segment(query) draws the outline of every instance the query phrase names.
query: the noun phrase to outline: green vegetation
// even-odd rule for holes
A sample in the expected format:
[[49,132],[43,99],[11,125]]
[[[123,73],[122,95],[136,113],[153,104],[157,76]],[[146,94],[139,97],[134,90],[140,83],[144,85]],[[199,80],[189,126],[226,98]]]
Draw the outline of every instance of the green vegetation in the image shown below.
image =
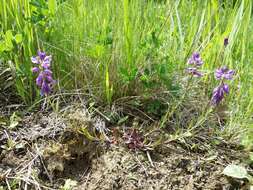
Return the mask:
[[[208,126],[219,126],[221,130],[216,131],[225,137],[237,139],[243,134],[247,134],[243,141],[248,147],[252,147],[253,132],[253,66],[253,37],[252,0],[240,0],[236,1],[226,0],[220,1],[216,0],[208,1],[199,0],[193,1],[184,0],[178,1],[170,0],[49,0],[1,0],[0,7],[0,89],[2,94],[10,94],[16,97],[27,106],[36,105],[42,100],[35,83],[35,76],[31,73],[32,64],[30,59],[38,49],[45,51],[53,57],[52,68],[54,77],[58,82],[54,89],[54,93],[46,99],[54,103],[54,97],[78,93],[87,94],[96,104],[104,106],[120,105],[140,110],[153,119],[158,119],[160,127],[173,124],[177,131],[186,128],[185,134],[193,133],[197,128]],[[230,82],[230,93],[220,105],[216,107],[210,105],[213,88],[218,85],[214,77],[214,70],[224,65],[236,71],[234,79]],[[194,51],[199,51],[204,62],[202,69],[205,75],[201,78],[190,78],[185,71],[188,59]],[[229,40],[228,46],[224,47],[223,41],[226,36]],[[116,118],[117,122],[123,118]],[[107,114],[109,118],[114,116]]]

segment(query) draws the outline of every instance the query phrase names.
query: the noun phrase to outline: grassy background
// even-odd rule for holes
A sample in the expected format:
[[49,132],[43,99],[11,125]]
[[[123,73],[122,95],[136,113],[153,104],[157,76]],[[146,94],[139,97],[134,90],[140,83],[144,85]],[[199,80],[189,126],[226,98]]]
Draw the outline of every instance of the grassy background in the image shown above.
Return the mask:
[[[168,105],[162,114],[161,125],[172,118],[174,125],[186,125],[191,129],[207,123],[212,119],[208,115],[211,111],[213,116],[218,115],[220,110],[211,110],[205,106],[210,99],[213,88],[218,84],[213,77],[213,71],[224,64],[236,70],[236,77],[231,83],[231,92],[220,109],[224,109],[226,113],[226,127],[221,132],[230,137],[237,137],[243,130],[248,129],[247,137],[243,142],[247,144],[252,143],[253,87],[253,72],[252,61],[253,41],[252,0],[233,1],[229,0],[214,0],[210,1],[196,0],[183,0],[179,1],[169,0],[68,0],[1,0],[0,7],[0,49],[1,67],[0,88],[2,92],[12,88],[26,105],[30,105],[40,98],[34,82],[34,77],[31,72],[31,66],[30,57],[36,53],[37,49],[42,49],[53,56],[53,66],[54,76],[59,82],[56,91],[63,93],[78,89],[93,96],[104,104],[112,105],[116,101],[124,97],[142,97],[156,99],[152,104],[148,104],[148,111],[154,112],[161,108],[161,104]],[[199,51],[204,61],[203,69],[206,74],[202,80],[192,80],[186,89],[185,85],[186,76],[185,71],[187,58],[195,51]],[[194,117],[187,120],[187,116],[182,116],[190,110],[198,112]],[[224,49],[223,41],[225,37],[229,37],[229,45]],[[183,123],[179,121],[181,117],[188,121]],[[15,78],[14,84],[11,78]]]

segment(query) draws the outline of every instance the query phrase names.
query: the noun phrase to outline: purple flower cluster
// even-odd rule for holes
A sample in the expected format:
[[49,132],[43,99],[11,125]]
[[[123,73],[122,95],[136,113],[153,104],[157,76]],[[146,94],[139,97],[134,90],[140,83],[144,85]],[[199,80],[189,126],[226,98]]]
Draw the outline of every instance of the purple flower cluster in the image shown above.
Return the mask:
[[140,133],[138,133],[136,129],[132,129],[125,133],[123,137],[125,141],[125,145],[126,143],[129,149],[134,149],[134,150],[143,148],[144,147],[143,140],[143,139]]
[[[229,88],[228,84],[224,83],[225,80],[232,80],[233,77],[236,71],[228,69],[226,66],[220,68],[215,71],[215,79],[221,81],[219,85],[214,89],[212,95],[211,102],[213,105],[217,105],[222,101],[225,96],[225,94],[229,94]],[[188,60],[188,64],[192,66],[188,68],[187,67],[187,72],[193,76],[196,77],[202,77],[203,75],[199,70],[199,69],[203,64],[203,62],[199,53],[198,52],[194,52],[190,58]],[[224,46],[226,47],[228,44],[228,38],[225,38],[224,41]]]
[[231,80],[233,77],[235,73],[235,71],[234,70],[230,70],[225,66],[221,68],[216,70],[215,75],[215,77],[216,79],[221,81],[220,85],[216,87],[213,91],[213,93],[211,101],[213,105],[218,105],[223,99],[225,95],[225,94],[229,94],[229,86],[223,82],[225,81],[223,80]]
[[215,74],[215,78],[218,80],[222,80],[226,79],[227,80],[231,80],[233,77],[235,73],[235,71],[233,70],[229,70],[225,65],[224,67],[220,67],[222,68],[216,70]]
[[31,69],[33,73],[38,73],[38,75],[36,79],[36,84],[41,90],[40,92],[41,96],[48,95],[52,90],[53,85],[55,82],[55,80],[53,80],[52,73],[52,72],[50,69],[52,58],[52,56],[47,56],[45,52],[38,51],[38,52],[37,56],[31,57],[32,64],[33,63],[37,65]]
[[201,58],[199,53],[198,52],[194,52],[190,58],[188,60],[188,64],[193,66],[188,68],[187,67],[187,72],[193,76],[196,77],[202,77],[203,75],[199,70],[198,71],[199,67],[203,65],[203,62]]
[[203,65],[203,62],[201,58],[199,53],[198,52],[194,52],[190,58],[188,60],[188,64],[192,65],[199,66]]

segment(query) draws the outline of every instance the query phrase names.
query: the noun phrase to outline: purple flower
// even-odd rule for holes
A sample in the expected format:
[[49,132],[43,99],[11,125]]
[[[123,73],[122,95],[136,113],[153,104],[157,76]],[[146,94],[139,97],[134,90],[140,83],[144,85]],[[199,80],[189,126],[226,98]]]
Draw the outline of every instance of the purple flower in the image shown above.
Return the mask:
[[223,80],[231,80],[233,77],[236,71],[228,69],[226,66],[224,66],[215,71],[215,77],[217,80],[221,80],[221,81],[220,85],[213,90],[212,100],[211,98],[211,100],[214,105],[218,105],[222,100],[223,99],[225,94],[229,94],[229,86],[223,82],[225,81]]
[[36,84],[41,90],[40,94],[42,95],[40,96],[48,95],[52,90],[53,85],[55,84],[55,80],[53,80],[52,74],[53,74],[51,70],[50,69],[52,57],[51,56],[47,56],[45,52],[38,51],[38,55],[36,57],[32,57],[31,60],[34,63],[39,65],[37,67],[33,67],[32,70],[33,73],[39,73],[36,79]]
[[224,39],[224,46],[226,47],[228,45],[229,41],[228,37],[227,37],[225,38]]
[[45,69],[44,72],[45,75],[52,75],[52,71],[48,69]]
[[213,105],[217,105],[223,100],[225,92],[227,94],[229,94],[229,86],[227,84],[223,84],[223,83],[217,87],[213,90],[213,94],[211,100],[211,101]]
[[39,64],[39,60],[38,57],[31,57],[31,59],[32,63]]
[[186,70],[188,73],[189,74],[190,74],[195,77],[202,77],[203,75],[199,70],[198,72],[198,68],[203,64],[203,62],[201,58],[199,53],[198,52],[194,52],[190,58],[188,60],[188,64],[192,65],[192,67],[186,69]]
[[46,78],[47,82],[51,83],[52,82],[54,81],[51,75],[47,75]]
[[40,87],[41,87],[43,80],[43,73],[40,73],[36,79],[36,85]]
[[45,60],[43,59],[46,57],[46,53],[41,51],[38,51],[38,55],[41,60]]
[[225,93],[229,94],[229,86],[227,84],[223,84],[223,89]]
[[32,70],[33,73],[36,73],[40,71],[41,70],[37,67],[33,67]]
[[190,58],[188,60],[188,64],[197,66],[197,67],[202,65],[203,63],[202,59],[201,58],[199,53],[198,52],[194,52]]
[[44,68],[46,69],[49,68],[52,60],[52,56],[47,56],[45,52],[38,51],[38,55],[35,57],[36,56],[31,57],[31,59],[32,63],[39,64]]
[[41,96],[46,95],[48,95],[51,91],[51,89],[49,85],[46,81],[43,81],[41,89]]
[[187,72],[195,77],[202,77],[203,75],[200,71],[196,70],[198,69],[193,67],[191,68],[187,68]]
[[232,79],[235,73],[235,72],[234,70],[230,70],[225,66],[221,68],[216,70],[215,74],[215,78],[218,80],[224,80],[222,79],[230,80]]
[[45,57],[42,62],[42,67],[46,69],[50,67],[51,60],[52,60],[51,56],[45,56]]

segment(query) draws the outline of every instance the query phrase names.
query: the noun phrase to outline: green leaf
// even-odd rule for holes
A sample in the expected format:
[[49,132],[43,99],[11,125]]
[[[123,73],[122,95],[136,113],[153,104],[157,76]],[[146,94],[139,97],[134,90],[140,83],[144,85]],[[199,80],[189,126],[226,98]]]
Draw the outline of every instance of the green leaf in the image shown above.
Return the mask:
[[246,169],[244,167],[236,165],[230,164],[232,165],[229,165],[224,169],[223,174],[230,177],[240,179],[246,179],[250,180]]
[[14,38],[15,38],[16,43],[18,44],[22,42],[22,34],[16,34]]
[[118,125],[122,124],[123,123],[128,120],[128,118],[130,117],[126,116],[122,118],[118,121]]
[[0,53],[5,51],[6,48],[5,41],[0,41]]
[[13,48],[13,42],[12,44],[13,37],[12,32],[13,31],[9,30],[5,33],[5,38],[6,50],[11,51]]
[[49,11],[53,16],[55,14],[57,7],[57,1],[55,0],[48,0],[48,7]]

